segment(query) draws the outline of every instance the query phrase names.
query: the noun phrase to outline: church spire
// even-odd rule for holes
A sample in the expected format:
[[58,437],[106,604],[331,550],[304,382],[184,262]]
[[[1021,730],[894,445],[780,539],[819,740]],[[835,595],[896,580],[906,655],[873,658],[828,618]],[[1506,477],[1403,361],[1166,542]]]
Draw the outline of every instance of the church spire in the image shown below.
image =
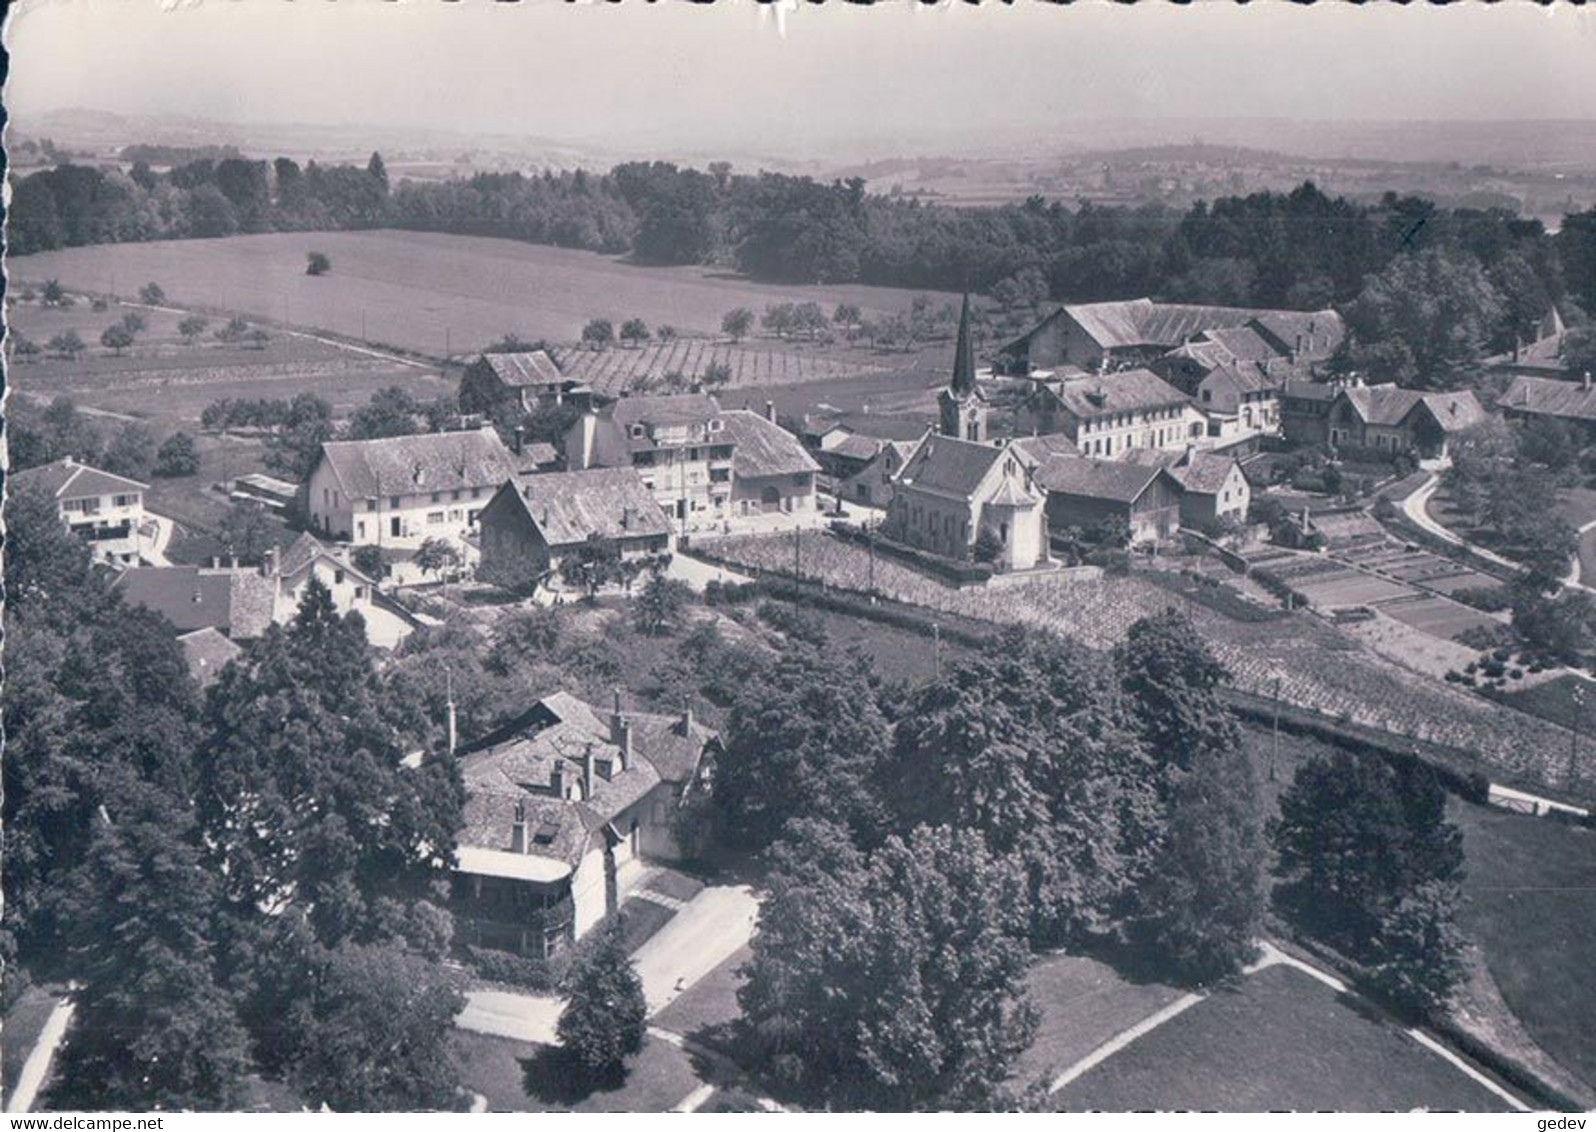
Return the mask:
[[964,292],[957,335],[953,375],[949,386],[956,395],[967,395],[974,392],[977,388],[974,349],[970,323],[970,304],[969,293]]

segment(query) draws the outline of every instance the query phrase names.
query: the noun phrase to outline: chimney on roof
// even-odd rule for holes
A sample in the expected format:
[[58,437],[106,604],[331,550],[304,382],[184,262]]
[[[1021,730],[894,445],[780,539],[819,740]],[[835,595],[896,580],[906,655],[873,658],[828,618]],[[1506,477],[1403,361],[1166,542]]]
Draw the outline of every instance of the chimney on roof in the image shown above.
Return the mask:
[[776,422],[777,418],[774,403],[772,399],[766,399],[764,405],[764,415],[766,420],[772,423]]
[[521,456],[523,454],[525,439],[525,427],[518,424],[513,431],[512,440],[513,453],[517,456]]
[[1582,383],[1583,391],[1590,392],[1592,388],[1592,373],[1589,369],[1583,372]]
[[229,556],[228,561],[228,569],[235,571],[239,568],[239,559],[235,556]]
[[684,705],[680,721],[682,732],[685,737],[690,737],[694,720],[693,710],[690,699]]
[[425,480],[425,467],[418,461],[413,464],[412,477],[413,483],[418,486],[422,485]]
[[616,745],[619,751],[619,771],[630,770],[632,763],[632,728],[629,721],[621,717],[618,722],[618,734],[616,738]]
[[524,801],[517,800],[515,807],[511,833],[511,852],[517,854],[523,854],[527,853],[526,820],[526,813]]
[[278,575],[277,551],[275,547],[269,547],[263,553],[260,571],[262,576],[266,578],[272,578]]
[[566,800],[566,786],[563,761],[556,759],[550,774],[550,787],[552,795],[562,800]]
[[583,788],[583,801],[590,800],[594,792],[594,756],[593,745],[590,741],[585,747],[582,758]]

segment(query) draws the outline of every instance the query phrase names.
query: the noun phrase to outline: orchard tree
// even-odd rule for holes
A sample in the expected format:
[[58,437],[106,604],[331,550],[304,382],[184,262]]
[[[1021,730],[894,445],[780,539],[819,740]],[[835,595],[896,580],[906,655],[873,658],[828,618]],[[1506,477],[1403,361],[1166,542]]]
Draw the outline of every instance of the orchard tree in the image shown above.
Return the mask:
[[132,346],[134,342],[134,334],[122,324],[116,324],[105,329],[100,336],[100,341],[103,346],[112,350],[114,355],[121,356],[124,350]]
[[621,342],[635,346],[639,343],[649,341],[652,335],[645,321],[639,318],[632,318],[623,322],[620,328],[619,335]]
[[189,315],[179,321],[177,328],[186,345],[192,345],[205,331],[209,327],[209,322],[206,318],[196,315]]
[[41,303],[46,306],[63,306],[68,297],[65,290],[59,280],[53,278],[46,281],[42,288],[40,299]]
[[136,335],[145,331],[149,326],[146,318],[140,311],[126,311],[121,320],[121,325],[127,329],[130,333]]
[[52,336],[47,344],[47,348],[58,356],[71,360],[76,358],[85,348],[85,344],[76,330],[68,330]]
[[428,537],[417,549],[414,556],[414,563],[423,573],[437,577],[441,580],[446,573],[458,567],[462,561],[458,548],[449,540],[437,537]]
[[129,422],[118,431],[106,448],[101,457],[105,469],[115,474],[142,481],[148,479],[154,467],[157,457],[157,443],[151,429],[141,422]]
[[199,456],[193,439],[187,432],[178,431],[162,442],[156,454],[153,470],[154,475],[164,478],[178,478],[197,474],[200,467]]
[[613,343],[615,336],[613,324],[608,318],[593,318],[585,325],[582,331],[581,338],[583,342],[598,350],[603,350]]
[[13,332],[12,337],[12,355],[15,360],[26,362],[36,361],[42,354],[43,350],[36,342],[22,334]]
[[589,1080],[612,1079],[621,1073],[626,1058],[642,1049],[648,1010],[642,984],[627,953],[619,921],[611,921],[582,944],[560,987],[567,1000],[558,1020],[556,1033],[566,1054]]
[[160,306],[166,302],[166,296],[164,290],[158,283],[151,281],[142,286],[138,293],[141,302],[150,306]]
[[325,253],[317,251],[307,252],[306,274],[313,277],[318,277],[329,273],[332,266],[330,258]]
[[740,342],[747,337],[755,322],[755,313],[747,307],[740,307],[728,312],[724,315],[721,325],[722,332],[728,335],[736,342]]

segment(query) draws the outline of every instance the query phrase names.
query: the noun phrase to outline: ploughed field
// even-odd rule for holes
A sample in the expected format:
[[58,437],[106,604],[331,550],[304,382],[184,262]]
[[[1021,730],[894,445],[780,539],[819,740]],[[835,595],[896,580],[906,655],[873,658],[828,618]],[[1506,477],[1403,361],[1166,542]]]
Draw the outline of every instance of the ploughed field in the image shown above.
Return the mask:
[[[1278,689],[1283,701],[1352,722],[1477,753],[1496,780],[1532,786],[1568,786],[1568,731],[1429,679],[1371,653],[1347,636],[1308,613],[1268,622],[1246,622],[1228,617],[1132,575],[1084,582],[1049,574],[999,587],[956,590],[878,553],[872,569],[867,548],[826,533],[807,533],[800,537],[752,535],[715,540],[710,552],[741,568],[798,575],[844,589],[867,591],[873,576],[876,593],[895,600],[999,624],[1026,624],[1053,629],[1095,648],[1113,647],[1137,619],[1176,605],[1184,610],[1229,669],[1239,690],[1269,698]],[[1580,752],[1578,781],[1586,786],[1596,778],[1596,758],[1588,747]]]
[[708,373],[712,366],[721,367],[730,375],[722,389],[840,380],[889,371],[901,366],[900,355],[889,355],[865,349],[824,349],[793,343],[774,344],[759,342],[734,343],[700,338],[679,338],[632,348],[624,347],[596,350],[574,346],[557,349],[557,360],[565,376],[587,383],[601,394],[613,397],[629,392],[646,392],[671,373],[696,380]]
[[[233,311],[281,324],[311,327],[436,356],[469,354],[508,333],[560,342],[576,341],[589,318],[643,318],[652,328],[667,323],[686,333],[714,334],[727,310],[745,306],[759,314],[770,303],[816,301],[829,313],[838,302],[855,303],[868,318],[907,310],[918,291],[850,285],[800,286],[756,283],[724,271],[703,267],[643,267],[616,257],[500,239],[392,230],[288,233],[70,248],[11,260],[13,286],[57,278],[69,289],[131,296],[144,282],[157,281],[174,304]],[[331,257],[332,271],[318,278],[305,275],[306,255],[314,249]],[[932,293],[938,304],[954,297]]]

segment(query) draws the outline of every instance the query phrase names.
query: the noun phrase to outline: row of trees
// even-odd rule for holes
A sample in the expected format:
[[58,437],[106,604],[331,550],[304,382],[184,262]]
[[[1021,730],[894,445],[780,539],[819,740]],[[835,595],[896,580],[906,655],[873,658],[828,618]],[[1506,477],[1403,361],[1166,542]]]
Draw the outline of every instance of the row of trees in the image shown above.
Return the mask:
[[[482,235],[631,255],[646,263],[731,265],[758,279],[802,283],[860,282],[904,287],[991,292],[1005,308],[1052,299],[1087,301],[1147,294],[1168,300],[1309,309],[1353,303],[1368,280],[1404,259],[1411,265],[1367,300],[1375,308],[1425,290],[1403,284],[1435,281],[1436,268],[1421,258],[1435,248],[1455,253],[1460,285],[1497,298],[1458,315],[1467,336],[1478,313],[1487,315],[1486,337],[1501,344],[1528,333],[1553,302],[1596,311],[1596,210],[1569,216],[1554,238],[1537,222],[1499,209],[1443,209],[1426,200],[1389,194],[1373,205],[1328,197],[1309,182],[1288,193],[1267,192],[1200,203],[1181,213],[1158,206],[1069,208],[1041,197],[993,208],[937,206],[868,194],[861,179],[824,183],[803,176],[735,174],[725,163],[700,172],[663,162],[622,164],[607,174],[480,174],[467,180],[390,186],[379,154],[365,168],[229,158],[192,160],[160,175],[137,163],[129,173],[67,164],[19,180],[10,221],[14,255],[65,246],[268,230],[357,228],[383,225]],[[1359,321],[1378,322],[1373,308]]]
[[437,963],[453,932],[439,885],[459,821],[462,787],[450,762],[428,757],[418,769],[400,764],[407,749],[425,743],[426,726],[370,665],[359,618],[339,618],[325,589],[313,585],[293,622],[251,642],[202,702],[169,628],[155,614],[123,607],[80,543],[60,527],[51,499],[24,490],[9,499],[7,544],[6,849],[4,932],[8,986],[25,970],[83,985],[48,1103],[61,1109],[234,1109],[246,1104],[247,1076],[260,1070],[285,1079],[310,1105],[339,1109],[450,1108],[458,1102],[448,1040],[461,999]]

